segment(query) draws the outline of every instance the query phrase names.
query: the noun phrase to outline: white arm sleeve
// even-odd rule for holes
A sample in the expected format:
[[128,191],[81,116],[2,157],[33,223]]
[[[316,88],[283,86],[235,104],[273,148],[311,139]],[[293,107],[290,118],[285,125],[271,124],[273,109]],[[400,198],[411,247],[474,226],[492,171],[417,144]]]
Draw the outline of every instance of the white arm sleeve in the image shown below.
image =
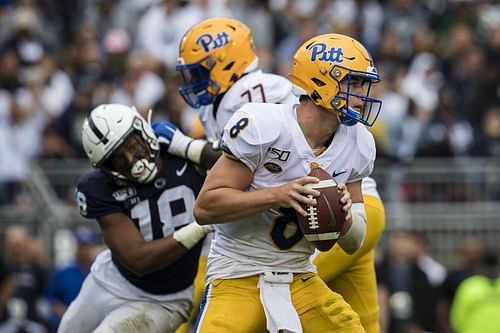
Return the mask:
[[342,236],[338,240],[339,245],[343,250],[349,254],[355,253],[362,245],[365,237],[366,231],[366,215],[363,203],[353,203],[351,209],[352,219],[352,223],[350,229]]

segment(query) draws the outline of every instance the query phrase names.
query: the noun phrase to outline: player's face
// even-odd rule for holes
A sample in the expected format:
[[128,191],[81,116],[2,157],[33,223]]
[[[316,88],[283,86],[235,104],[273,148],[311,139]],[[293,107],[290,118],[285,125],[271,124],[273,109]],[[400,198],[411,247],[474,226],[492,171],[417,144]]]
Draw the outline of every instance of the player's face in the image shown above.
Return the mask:
[[148,158],[149,152],[147,147],[139,136],[139,135],[134,133],[129,136],[116,150],[109,158],[106,165],[109,169],[116,171],[128,177],[132,177],[132,168],[136,162]]
[[352,76],[349,81],[347,77],[341,81],[342,90],[351,92],[348,98],[348,105],[353,109],[359,112],[363,105],[363,100],[358,96],[366,96],[368,92],[369,85],[369,81],[368,81],[361,77]]

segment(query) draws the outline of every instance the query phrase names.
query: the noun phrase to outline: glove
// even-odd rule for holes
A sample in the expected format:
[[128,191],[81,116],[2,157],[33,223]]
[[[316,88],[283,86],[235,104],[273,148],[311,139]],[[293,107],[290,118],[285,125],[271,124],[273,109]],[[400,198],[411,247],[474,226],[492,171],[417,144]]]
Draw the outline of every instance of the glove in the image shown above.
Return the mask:
[[168,148],[170,148],[174,135],[178,132],[183,135],[173,123],[167,120],[156,120],[151,125],[153,129],[156,136],[158,136],[159,141],[163,144]]
[[194,246],[209,233],[213,231],[214,229],[213,225],[199,225],[196,221],[189,224],[174,232],[172,236],[175,240],[189,250]]
[[201,155],[203,148],[206,144],[206,140],[196,140],[187,136],[183,133],[172,123],[166,120],[157,120],[152,123],[152,127],[154,131],[155,135],[157,135],[160,143],[166,146],[169,153],[180,157],[189,159],[189,160],[198,164],[200,163]]

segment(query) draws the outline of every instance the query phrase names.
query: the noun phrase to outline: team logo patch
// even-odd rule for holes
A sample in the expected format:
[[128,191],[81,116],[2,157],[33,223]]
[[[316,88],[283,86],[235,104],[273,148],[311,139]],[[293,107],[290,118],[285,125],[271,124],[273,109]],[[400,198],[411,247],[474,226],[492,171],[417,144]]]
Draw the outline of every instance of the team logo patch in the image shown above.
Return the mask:
[[332,62],[343,63],[343,48],[338,48],[332,47],[329,49],[327,49],[327,44],[323,43],[316,43],[309,46],[308,48],[311,52],[311,56],[310,60],[314,62],[317,60],[323,62]]
[[161,189],[162,188],[166,185],[166,179],[164,178],[157,178],[154,183],[155,188]]
[[264,164],[264,166],[265,168],[272,173],[278,173],[283,171],[283,170],[280,165],[276,164],[272,162],[268,162]]
[[228,44],[229,42],[229,35],[225,32],[220,32],[213,36],[212,34],[206,33],[202,35],[197,39],[196,44],[202,45],[201,46],[206,53],[207,53],[211,50],[213,50],[224,46]]
[[117,201],[124,201],[131,197],[136,195],[137,193],[135,187],[126,187],[128,188],[124,188],[117,191],[112,194],[113,198]]

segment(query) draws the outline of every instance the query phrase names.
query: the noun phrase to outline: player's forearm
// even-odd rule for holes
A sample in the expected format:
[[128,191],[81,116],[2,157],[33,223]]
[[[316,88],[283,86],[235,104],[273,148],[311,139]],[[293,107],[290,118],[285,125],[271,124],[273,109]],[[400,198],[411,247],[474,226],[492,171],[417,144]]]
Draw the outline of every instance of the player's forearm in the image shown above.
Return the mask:
[[275,203],[275,196],[272,189],[264,189],[251,192],[247,192],[229,188],[218,188],[203,192],[197,199],[194,211],[195,218],[198,223],[203,225],[210,224],[226,223],[260,213],[273,207]]
[[199,161],[200,166],[207,170],[212,168],[212,167],[218,159],[222,154],[222,150],[215,148],[212,144],[212,143],[207,142],[203,148],[201,152],[200,159],[200,163]]
[[136,275],[141,276],[157,271],[171,264],[187,253],[187,249],[180,244],[172,237],[168,237],[152,241],[145,242],[138,246],[134,246],[133,244],[129,244],[127,253],[118,257],[123,264]]

